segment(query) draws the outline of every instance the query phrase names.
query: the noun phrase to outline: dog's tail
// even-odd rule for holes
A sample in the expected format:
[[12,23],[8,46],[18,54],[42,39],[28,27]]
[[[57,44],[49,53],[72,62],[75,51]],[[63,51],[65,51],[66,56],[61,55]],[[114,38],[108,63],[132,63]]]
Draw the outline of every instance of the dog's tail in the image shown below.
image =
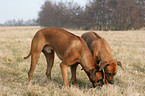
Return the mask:
[[24,56],[24,59],[28,59],[31,55],[31,49],[29,53],[25,58]]

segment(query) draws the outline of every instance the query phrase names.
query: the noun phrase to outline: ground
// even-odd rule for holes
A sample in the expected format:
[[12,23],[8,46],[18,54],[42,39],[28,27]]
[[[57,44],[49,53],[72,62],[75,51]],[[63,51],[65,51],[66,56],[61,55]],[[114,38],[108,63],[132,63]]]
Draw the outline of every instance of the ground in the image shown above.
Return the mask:
[[[105,39],[107,40],[110,46],[115,60],[121,61],[124,71],[118,66],[118,71],[115,78],[115,84],[110,86],[105,85],[101,88],[92,88],[91,82],[89,80],[87,76],[83,70],[81,70],[81,65],[77,69],[77,77],[79,88],[72,85],[70,78],[70,68],[68,68],[68,74],[71,88],[67,89],[64,86],[60,66],[59,68],[60,61],[55,54],[55,60],[54,65],[52,71],[52,82],[48,82],[45,74],[46,70],[46,63],[43,53],[40,58],[35,70],[33,78],[33,84],[31,89],[28,89],[28,78],[27,73],[30,67],[30,58],[26,60],[22,59],[29,53],[30,49],[31,41],[34,35],[42,27],[37,27],[0,27],[0,96],[28,96],[28,95],[35,96],[121,96],[119,95],[126,96],[145,96],[145,36],[145,30],[127,31],[95,31]],[[87,31],[66,29],[76,35],[80,36]]]

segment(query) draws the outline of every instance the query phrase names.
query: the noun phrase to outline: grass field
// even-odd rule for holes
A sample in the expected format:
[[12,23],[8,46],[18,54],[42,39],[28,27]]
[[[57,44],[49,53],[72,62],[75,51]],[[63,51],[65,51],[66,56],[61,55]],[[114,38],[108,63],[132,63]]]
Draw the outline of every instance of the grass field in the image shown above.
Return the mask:
[[[35,70],[33,78],[33,84],[31,90],[28,90],[28,80],[27,73],[29,69],[30,65],[30,58],[26,60],[22,58],[29,53],[32,38],[37,31],[42,28],[38,27],[0,27],[0,96],[29,96],[27,95],[36,96],[145,96],[145,31],[141,30],[133,31],[95,31],[107,40],[111,47],[113,56],[117,60],[121,61],[124,69],[123,71],[119,66],[117,75],[116,73],[115,84],[110,86],[104,85],[101,89],[95,88],[91,88],[91,84],[87,76],[83,70],[81,70],[81,65],[77,69],[77,77],[79,88],[72,85],[69,89],[66,89],[63,84],[62,74],[59,65],[61,61],[58,59],[56,55],[54,65],[52,69],[52,82],[48,83],[45,75],[46,69],[46,62],[42,53],[40,58]],[[82,36],[80,35],[87,31],[69,30],[71,32],[77,35]],[[70,67],[68,70],[69,82],[71,77],[70,72]]]

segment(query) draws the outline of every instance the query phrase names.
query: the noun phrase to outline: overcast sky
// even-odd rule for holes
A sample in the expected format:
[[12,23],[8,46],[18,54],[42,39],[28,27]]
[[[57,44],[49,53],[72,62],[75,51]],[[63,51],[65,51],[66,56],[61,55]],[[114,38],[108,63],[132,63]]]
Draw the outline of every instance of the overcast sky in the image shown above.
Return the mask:
[[[40,8],[42,5],[47,0],[0,0],[0,24],[1,24],[8,20],[17,19],[15,20],[21,19],[25,20],[25,21],[29,19],[37,19],[38,15],[39,10],[40,12]],[[82,6],[86,4],[87,0],[74,0],[74,2],[75,2]],[[51,0],[54,1],[70,1],[68,0]]]

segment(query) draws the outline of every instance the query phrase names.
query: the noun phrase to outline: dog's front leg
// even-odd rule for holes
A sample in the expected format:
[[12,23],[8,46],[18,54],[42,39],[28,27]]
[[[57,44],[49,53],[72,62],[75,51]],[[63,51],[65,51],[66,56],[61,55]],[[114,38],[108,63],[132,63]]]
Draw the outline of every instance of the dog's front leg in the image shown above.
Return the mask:
[[65,87],[69,87],[69,85],[67,73],[67,68],[68,66],[62,62],[61,61],[60,68],[61,66],[62,75]]
[[71,66],[69,67],[71,67],[71,71],[72,77],[71,76],[72,82],[73,84],[78,87],[77,81],[76,78],[76,69],[78,65],[79,64],[75,64]]

